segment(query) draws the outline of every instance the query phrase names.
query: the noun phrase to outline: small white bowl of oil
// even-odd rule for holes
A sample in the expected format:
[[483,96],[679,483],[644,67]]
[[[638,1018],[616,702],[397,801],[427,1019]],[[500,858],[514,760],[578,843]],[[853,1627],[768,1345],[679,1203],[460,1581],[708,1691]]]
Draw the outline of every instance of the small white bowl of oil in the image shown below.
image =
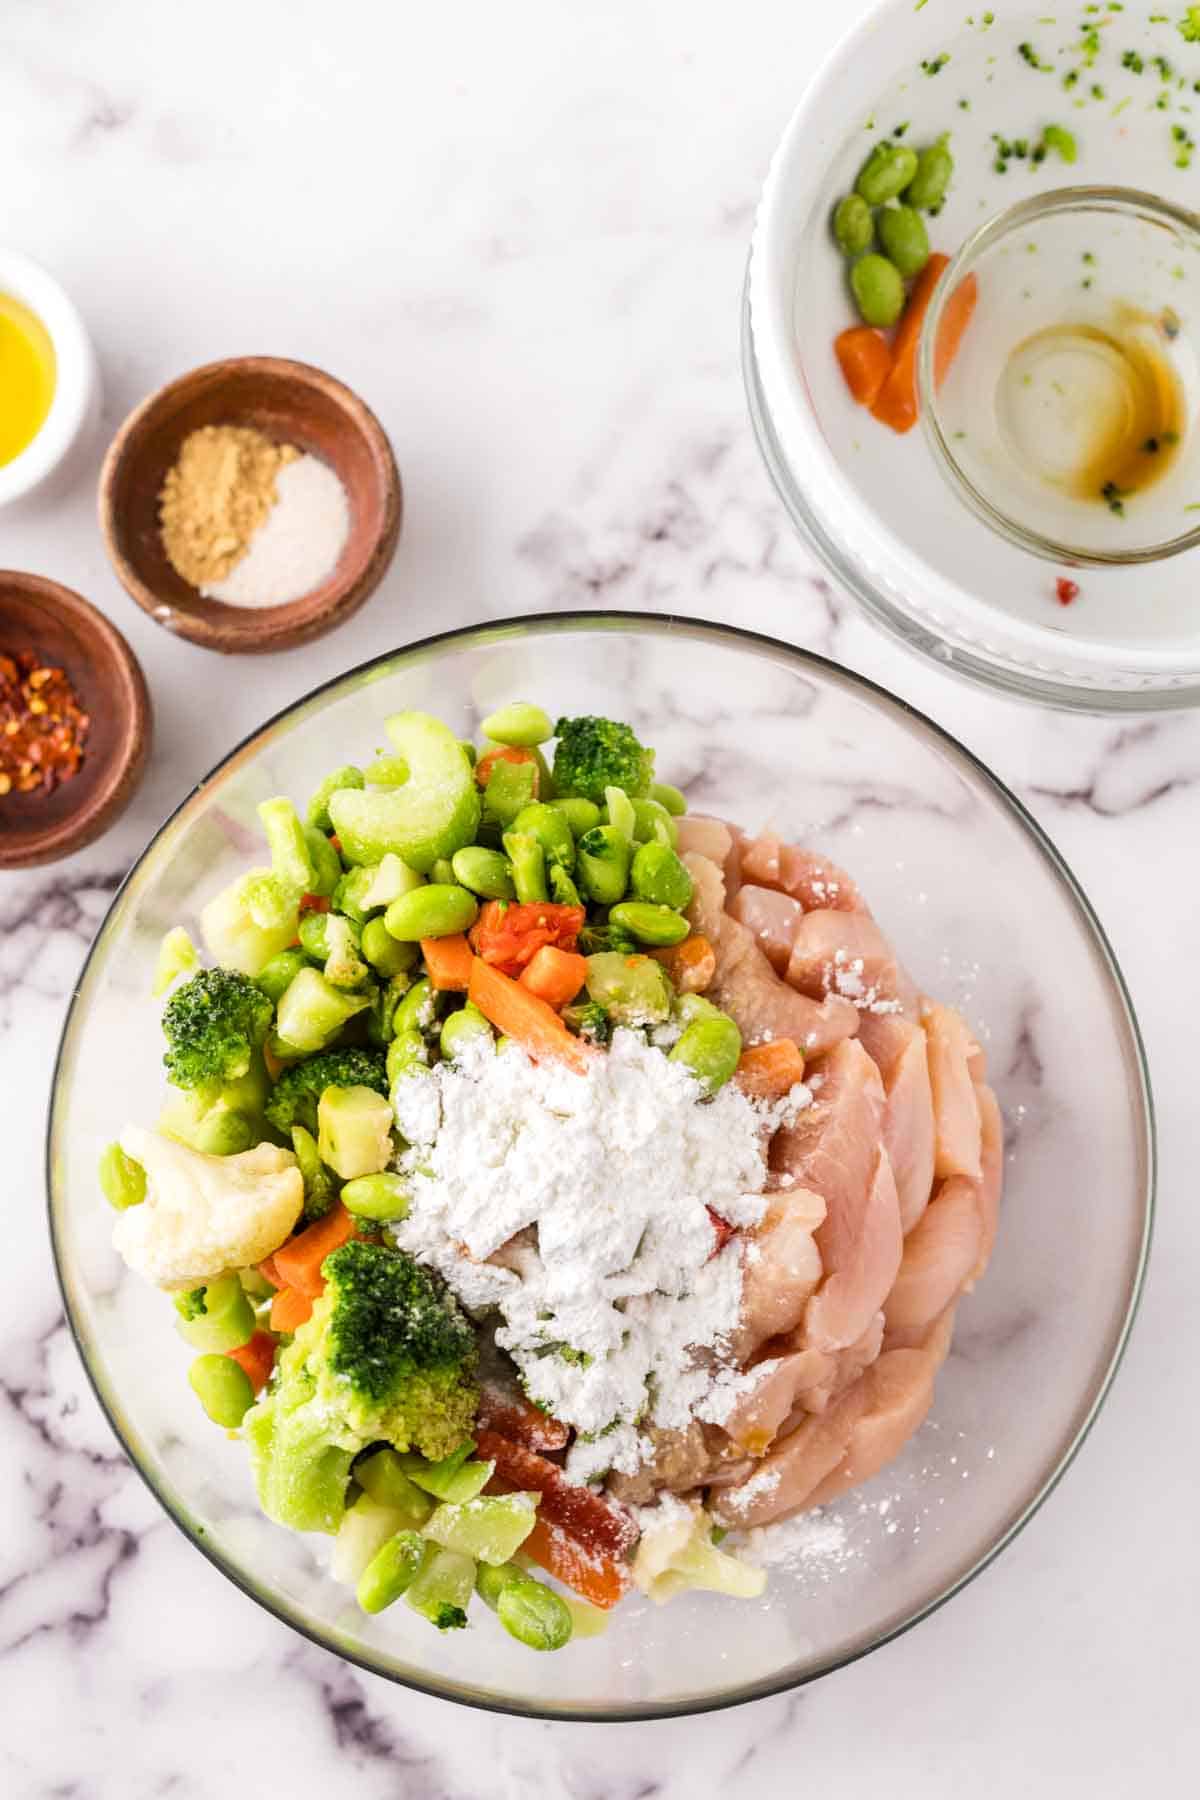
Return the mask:
[[58,282],[26,255],[0,248],[0,506],[28,494],[60,466],[99,413],[100,387],[95,355],[80,313]]

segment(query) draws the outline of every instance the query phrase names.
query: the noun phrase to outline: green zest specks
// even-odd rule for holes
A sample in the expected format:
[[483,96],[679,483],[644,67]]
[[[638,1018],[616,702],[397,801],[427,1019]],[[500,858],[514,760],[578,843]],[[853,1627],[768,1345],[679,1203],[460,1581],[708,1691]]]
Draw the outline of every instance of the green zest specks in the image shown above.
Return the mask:
[[951,60],[949,53],[942,53],[931,59],[923,59],[920,66],[923,73],[928,77],[936,76]]

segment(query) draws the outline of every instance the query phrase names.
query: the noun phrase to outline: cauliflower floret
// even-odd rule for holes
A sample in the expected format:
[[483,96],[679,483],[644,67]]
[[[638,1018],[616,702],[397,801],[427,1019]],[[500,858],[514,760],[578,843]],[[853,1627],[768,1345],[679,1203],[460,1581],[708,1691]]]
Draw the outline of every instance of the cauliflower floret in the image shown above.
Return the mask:
[[737,1598],[758,1598],[766,1588],[766,1571],[752,1567],[716,1548],[712,1541],[713,1519],[698,1506],[666,1493],[654,1507],[636,1509],[642,1534],[632,1568],[634,1583],[660,1605],[688,1589],[705,1589]]
[[192,1289],[231,1269],[260,1263],[285,1241],[299,1217],[304,1203],[303,1181],[293,1153],[265,1142],[238,1154],[223,1156],[201,1153],[156,1132],[129,1125],[120,1136],[121,1148],[146,1170],[146,1200],[122,1213],[114,1226],[113,1244],[130,1268],[166,1290]]

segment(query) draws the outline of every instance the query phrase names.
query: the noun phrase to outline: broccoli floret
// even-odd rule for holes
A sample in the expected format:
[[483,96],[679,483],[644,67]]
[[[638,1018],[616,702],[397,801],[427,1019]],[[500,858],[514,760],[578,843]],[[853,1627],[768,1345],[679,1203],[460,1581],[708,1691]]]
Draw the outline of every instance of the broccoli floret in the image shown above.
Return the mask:
[[606,1044],[611,1036],[611,1021],[604,1007],[592,1000],[565,1007],[561,1013],[565,1024],[582,1037],[599,1044]]
[[386,1095],[388,1088],[385,1056],[379,1051],[357,1047],[350,1047],[321,1052],[284,1070],[272,1091],[265,1110],[268,1121],[287,1137],[298,1124],[315,1137],[318,1131],[318,1105],[322,1092],[329,1086],[346,1087],[364,1086]]
[[182,1088],[194,1088],[206,1084],[237,1081],[250,1070],[254,1052],[262,1045],[272,1022],[272,1003],[250,978],[235,971],[217,968],[200,971],[174,993],[163,1011],[163,1028],[169,1046],[164,1060],[171,1083]]
[[555,729],[558,740],[553,768],[555,786],[560,795],[581,795],[600,805],[604,800],[606,787],[614,786],[638,797],[647,794],[654,775],[654,752],[643,748],[629,725],[593,716],[559,719]]
[[335,1531],[343,1515],[351,1461],[367,1445],[382,1440],[402,1451],[413,1448],[431,1460],[441,1460],[470,1432],[479,1399],[473,1379],[476,1352],[474,1333],[447,1290],[405,1253],[353,1238],[325,1259],[326,1290],[278,1360],[278,1379],[244,1420],[260,1501],[268,1516],[295,1529]]

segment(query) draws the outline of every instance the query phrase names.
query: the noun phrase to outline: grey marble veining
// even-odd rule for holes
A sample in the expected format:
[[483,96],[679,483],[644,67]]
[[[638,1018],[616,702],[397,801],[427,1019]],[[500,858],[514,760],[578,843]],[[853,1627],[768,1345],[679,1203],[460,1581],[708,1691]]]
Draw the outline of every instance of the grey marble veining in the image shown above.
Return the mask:
[[[97,447],[75,485],[0,513],[0,562],[62,578],[110,612],[142,656],[159,709],[155,764],[134,809],[98,846],[58,868],[0,878],[0,1108],[6,1127],[6,1251],[0,1289],[0,1794],[85,1800],[212,1799],[269,1774],[281,1792],[432,1799],[784,1797],[808,1780],[830,1796],[1185,1793],[1200,1747],[1192,1689],[1200,1555],[1189,1545],[1200,1470],[1200,1428],[1186,1395],[1200,1243],[1193,1187],[1199,1140],[1193,1091],[1200,718],[1116,723],[1036,713],[953,684],[869,633],[794,537],[757,461],[741,394],[736,335],[742,264],[757,187],[802,75],[848,19],[820,7],[622,1],[598,12],[536,6],[514,16],[471,3],[441,14],[213,0],[200,26],[126,0],[91,9],[15,0],[0,17],[0,142],[7,153],[0,237],[51,265],[88,314],[106,381],[105,432],[159,380],[212,356],[260,348],[325,364],[365,393],[394,438],[409,508],[394,572],[368,608],[333,639],[264,663],[221,660],[175,641],[135,611],[109,573],[93,516]],[[277,1625],[195,1554],[128,1468],[83,1379],[51,1273],[42,1199],[43,1117],[57,1034],[89,940],[127,866],[164,815],[241,734],[320,680],[410,637],[488,616],[578,606],[672,609],[788,637],[848,663],[925,709],[991,764],[1032,809],[1080,876],[1123,963],[1147,1039],[1158,1103],[1163,1172],[1158,1242],[1141,1319],[1114,1394],[1074,1470],[1018,1543],[966,1593],[902,1641],[804,1693],[686,1722],[632,1727],[555,1726],[468,1713],[365,1676]],[[1033,995],[1021,1000],[1005,1054],[1010,1123],[1036,1133],[1044,1027]],[[828,815],[848,825],[865,794],[852,782]],[[685,774],[702,788],[721,773],[702,753]],[[960,1354],[1004,1350],[975,1333]]]

